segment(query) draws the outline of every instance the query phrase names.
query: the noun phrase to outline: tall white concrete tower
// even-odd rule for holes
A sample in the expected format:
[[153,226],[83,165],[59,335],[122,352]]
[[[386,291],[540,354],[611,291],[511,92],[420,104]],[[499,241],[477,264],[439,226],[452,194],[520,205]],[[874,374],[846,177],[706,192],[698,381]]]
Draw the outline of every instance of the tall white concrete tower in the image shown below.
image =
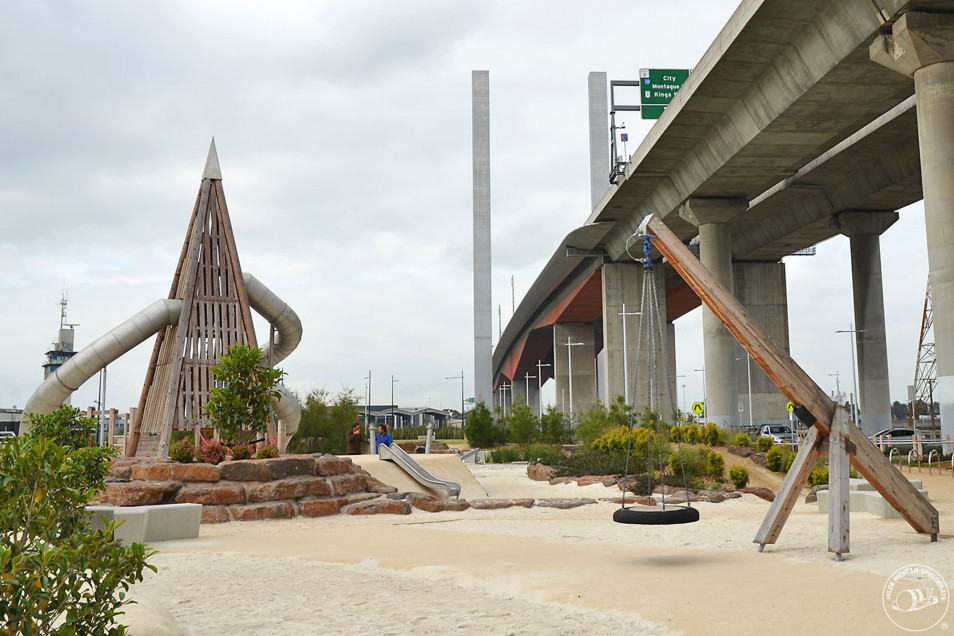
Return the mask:
[[476,401],[490,405],[492,400],[492,317],[490,176],[490,138],[489,71],[472,71],[472,145],[473,177],[473,234],[474,280],[474,394]]

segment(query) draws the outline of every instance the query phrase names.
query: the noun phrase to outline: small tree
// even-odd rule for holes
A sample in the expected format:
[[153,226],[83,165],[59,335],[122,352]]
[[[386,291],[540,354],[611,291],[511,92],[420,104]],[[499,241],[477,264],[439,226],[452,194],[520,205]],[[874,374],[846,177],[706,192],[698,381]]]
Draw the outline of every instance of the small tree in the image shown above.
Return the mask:
[[31,440],[46,439],[66,449],[70,453],[65,466],[76,486],[92,493],[102,490],[110,470],[110,462],[118,453],[112,446],[100,447],[93,445],[95,431],[98,423],[94,418],[84,417],[79,409],[65,404],[51,413],[43,415],[27,414],[31,429],[23,436]]
[[540,419],[542,442],[552,444],[561,444],[567,442],[571,439],[571,434],[567,419],[564,414],[559,411],[552,405],[550,405]]
[[530,407],[522,398],[513,408],[513,412],[509,424],[510,441],[520,444],[528,444],[539,440],[539,420],[533,413]]
[[358,417],[358,403],[352,388],[345,388],[333,400],[327,391],[323,389],[313,390],[305,399],[299,428],[291,439],[288,446],[289,451],[295,453],[315,453],[320,452],[336,454],[344,454],[346,450],[346,434]]
[[211,391],[205,410],[213,425],[225,440],[237,440],[240,431],[250,430],[257,435],[266,432],[271,410],[271,401],[281,396],[276,389],[284,374],[281,370],[265,366],[262,350],[243,344],[238,344],[229,349],[228,353],[222,355],[219,364],[210,371],[218,384]]
[[470,446],[475,448],[480,447],[484,448],[494,446],[499,443],[499,429],[495,426],[493,416],[488,407],[481,401],[476,404],[474,408],[467,416],[467,422],[464,431],[467,441]]
[[144,568],[156,569],[145,561],[153,553],[141,544],[126,546],[113,538],[114,522],[105,523],[105,530],[90,530],[86,508],[109,469],[107,455],[90,452],[112,451],[89,446],[88,418],[79,417],[79,410],[64,406],[49,416],[28,415],[34,428],[29,433],[0,446],[0,634],[124,634],[124,628],[116,624],[122,606],[130,602],[124,595],[132,583],[141,581]]

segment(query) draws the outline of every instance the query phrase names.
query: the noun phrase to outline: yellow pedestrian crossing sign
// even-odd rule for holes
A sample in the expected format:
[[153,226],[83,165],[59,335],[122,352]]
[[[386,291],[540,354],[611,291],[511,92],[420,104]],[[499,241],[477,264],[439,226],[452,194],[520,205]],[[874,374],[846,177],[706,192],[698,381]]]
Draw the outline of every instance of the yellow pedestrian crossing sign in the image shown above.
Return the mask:
[[794,406],[793,402],[789,401],[788,403],[787,401],[786,409],[789,413],[793,413],[794,411]]
[[703,414],[704,412],[704,404],[701,402],[694,402],[692,405],[692,411],[697,414]]

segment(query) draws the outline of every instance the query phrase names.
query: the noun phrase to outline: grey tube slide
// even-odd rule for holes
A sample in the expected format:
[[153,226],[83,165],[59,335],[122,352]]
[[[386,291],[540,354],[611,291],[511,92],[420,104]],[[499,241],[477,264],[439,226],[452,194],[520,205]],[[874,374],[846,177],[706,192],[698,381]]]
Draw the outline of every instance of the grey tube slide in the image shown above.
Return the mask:
[[[183,304],[181,300],[163,299],[155,302],[131,318],[111,330],[84,348],[44,380],[28,400],[23,413],[48,414],[59,408],[68,397],[84,383],[113,361],[168,326],[177,324]],[[26,418],[21,424],[21,434],[29,430],[29,422]]]
[[[70,395],[103,368],[166,327],[178,324],[183,304],[181,300],[162,298],[85,347],[42,382],[25,404],[24,413],[48,414],[59,408]],[[296,348],[301,339],[302,329],[300,320],[292,309],[259,281],[249,274],[244,274],[250,306],[275,326],[278,333],[272,363],[276,364]],[[287,437],[292,436],[300,424],[301,410],[297,398],[283,386],[279,386],[281,397],[273,403],[278,417],[285,422]],[[21,434],[29,431],[29,422],[25,419],[21,424]],[[262,351],[268,356],[268,344]]]
[[434,476],[429,472],[400,447],[395,444],[388,446],[382,444],[377,447],[380,459],[394,462],[419,483],[431,489],[444,491],[449,496],[459,497],[461,488],[459,483],[447,480],[442,480]]

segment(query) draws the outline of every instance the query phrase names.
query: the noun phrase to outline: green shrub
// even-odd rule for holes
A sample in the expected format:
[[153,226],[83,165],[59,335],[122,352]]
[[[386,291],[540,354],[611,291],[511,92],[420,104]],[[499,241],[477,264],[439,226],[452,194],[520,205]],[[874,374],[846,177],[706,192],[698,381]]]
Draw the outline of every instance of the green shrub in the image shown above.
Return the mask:
[[741,489],[746,487],[750,479],[748,471],[744,466],[734,466],[729,471],[729,477],[736,489]]
[[222,443],[214,439],[209,441],[202,440],[200,446],[196,451],[195,456],[197,461],[212,464],[219,464],[226,458],[227,449]]
[[809,475],[807,482],[810,487],[821,485],[827,485],[829,478],[829,471],[827,466],[821,465],[817,465],[812,470]]
[[30,440],[46,439],[68,450],[67,468],[70,472],[70,478],[77,486],[92,492],[101,491],[105,485],[105,478],[110,472],[110,460],[116,457],[118,453],[113,447],[101,447],[93,445],[95,431],[98,424],[97,420],[83,416],[80,410],[67,404],[46,415],[27,414],[32,429],[23,435]]
[[529,405],[522,398],[513,406],[509,424],[509,441],[519,444],[527,444],[537,441],[540,437],[540,424],[539,420],[533,413]]
[[796,457],[796,454],[792,452],[788,452],[786,455],[783,450],[783,470],[786,474],[789,471]]
[[262,459],[275,458],[279,457],[279,452],[277,448],[272,445],[268,444],[261,447],[256,453],[254,457],[256,459]]
[[703,441],[708,446],[715,446],[719,445],[720,437],[720,428],[714,423],[711,422],[706,424],[703,434]]
[[231,441],[237,440],[241,431],[248,430],[260,434],[266,431],[272,408],[272,400],[280,397],[277,387],[285,372],[267,366],[261,349],[238,343],[220,357],[219,364],[211,370],[215,383],[205,407],[205,411],[213,425],[224,439]]
[[715,479],[720,480],[724,478],[724,459],[721,453],[713,451],[708,454],[707,459],[707,463],[706,474]]
[[234,461],[249,459],[252,457],[253,451],[252,445],[245,443],[236,443],[231,449],[231,459]]
[[500,428],[495,425],[493,415],[488,407],[482,401],[477,403],[474,409],[467,415],[464,433],[468,443],[473,448],[486,448],[496,446],[503,442],[505,438]]
[[96,474],[108,472],[110,466],[105,458],[92,474],[76,470],[76,450],[56,443],[42,435],[27,434],[0,446],[0,634],[124,634],[124,628],[116,624],[131,584],[141,581],[144,568],[155,570],[146,560],[153,552],[140,543],[125,546],[113,537],[115,522],[106,522],[104,530],[91,530],[87,523],[86,507],[92,499]]
[[702,429],[695,423],[674,426],[671,431],[673,441],[689,444],[697,444],[702,442]]
[[774,442],[772,438],[768,437],[760,436],[756,439],[756,448],[761,452],[766,452],[774,446]]
[[184,437],[177,441],[172,443],[169,452],[169,459],[181,463],[190,463],[196,460],[196,451],[192,437]]
[[701,477],[707,474],[707,454],[706,450],[698,447],[682,445],[678,450],[671,453],[669,460],[669,465],[671,474],[681,478],[684,474],[687,479]]
[[782,472],[783,461],[782,446],[772,446],[766,453],[766,467],[773,472]]
[[733,442],[735,445],[747,448],[751,446],[751,439],[747,433],[739,433],[735,435]]
[[572,438],[568,418],[561,412],[551,405],[540,419],[541,435],[541,441],[550,444],[561,444],[569,442]]

